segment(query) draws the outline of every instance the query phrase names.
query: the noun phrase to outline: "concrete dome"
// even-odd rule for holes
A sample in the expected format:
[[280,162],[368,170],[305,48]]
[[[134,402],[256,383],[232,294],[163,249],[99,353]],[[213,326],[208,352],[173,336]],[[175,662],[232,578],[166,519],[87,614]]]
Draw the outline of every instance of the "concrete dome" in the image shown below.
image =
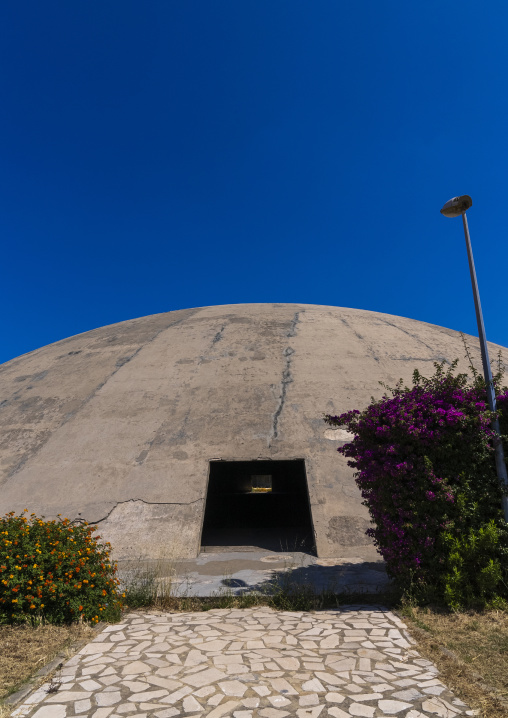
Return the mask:
[[[318,557],[359,556],[369,560],[378,555],[364,533],[370,521],[347,463],[335,450],[345,433],[328,428],[321,417],[365,406],[372,396],[381,397],[380,380],[392,385],[401,377],[409,382],[415,366],[427,374],[433,371],[432,361],[461,357],[461,369],[467,371],[460,335],[455,331],[400,317],[352,309],[310,305],[252,304],[204,307],[166,313],[122,322],[66,339],[10,361],[0,367],[2,441],[0,448],[1,481],[0,506],[2,513],[27,509],[50,518],[58,514],[99,524],[101,535],[112,542],[116,559],[154,558],[169,550],[182,559],[199,554],[206,500],[214,493],[219,514],[209,519],[217,531],[234,513],[237,525],[251,521],[242,517],[242,493],[251,492],[256,481],[273,481],[282,497],[270,499],[272,521],[291,522],[283,507],[310,500],[310,517]],[[481,367],[477,338],[468,338],[474,360]],[[292,467],[298,475],[299,496],[292,490]],[[224,486],[232,487],[236,498],[229,503]],[[493,344],[491,359],[500,348]]]

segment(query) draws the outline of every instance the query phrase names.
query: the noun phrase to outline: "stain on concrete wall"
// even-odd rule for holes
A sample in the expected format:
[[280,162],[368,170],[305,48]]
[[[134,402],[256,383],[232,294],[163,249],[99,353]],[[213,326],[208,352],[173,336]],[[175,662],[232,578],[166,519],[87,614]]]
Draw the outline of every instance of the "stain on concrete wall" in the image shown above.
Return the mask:
[[365,534],[366,531],[371,525],[368,519],[356,516],[333,516],[328,523],[327,537],[331,543],[343,546],[362,546],[367,545],[371,542]]

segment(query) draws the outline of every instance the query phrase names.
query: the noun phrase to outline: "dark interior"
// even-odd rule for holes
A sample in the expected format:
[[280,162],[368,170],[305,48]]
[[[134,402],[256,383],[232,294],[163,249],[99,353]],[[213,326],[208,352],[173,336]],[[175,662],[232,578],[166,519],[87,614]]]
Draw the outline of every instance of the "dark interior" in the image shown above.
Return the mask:
[[295,551],[314,552],[314,540],[304,460],[271,461],[270,460],[237,462],[229,461],[210,461],[210,472],[201,544],[203,550],[225,550],[229,548],[259,548],[274,551]]

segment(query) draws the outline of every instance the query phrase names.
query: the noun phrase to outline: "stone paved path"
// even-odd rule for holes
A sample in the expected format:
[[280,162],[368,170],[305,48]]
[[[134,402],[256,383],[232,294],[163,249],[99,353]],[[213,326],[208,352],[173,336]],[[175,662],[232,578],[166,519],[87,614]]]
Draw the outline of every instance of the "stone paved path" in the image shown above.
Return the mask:
[[440,682],[437,669],[414,650],[405,626],[395,615],[382,607],[347,606],[337,610],[312,613],[296,612],[277,612],[263,606],[246,610],[222,609],[199,613],[130,613],[121,624],[107,626],[96,638],[65,663],[57,680],[40,688],[12,713],[15,718],[69,718],[73,716],[99,718],[170,718],[180,716],[206,716],[210,718],[283,718],[290,715],[299,718],[345,718],[354,717],[443,718],[475,714]]

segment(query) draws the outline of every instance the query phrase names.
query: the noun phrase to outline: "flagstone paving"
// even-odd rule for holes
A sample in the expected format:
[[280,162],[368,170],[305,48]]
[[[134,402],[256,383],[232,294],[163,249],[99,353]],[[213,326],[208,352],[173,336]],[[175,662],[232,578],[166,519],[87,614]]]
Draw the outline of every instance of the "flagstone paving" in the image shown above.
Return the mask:
[[279,612],[263,607],[244,610],[224,609],[198,613],[132,613],[124,617],[121,624],[110,625],[66,663],[52,682],[39,688],[12,712],[14,718],[175,718],[179,716],[206,716],[210,718],[283,718],[290,715],[299,718],[378,718],[448,718],[476,715],[443,685],[433,664],[418,654],[404,624],[394,614],[380,606],[358,606],[318,612]]

